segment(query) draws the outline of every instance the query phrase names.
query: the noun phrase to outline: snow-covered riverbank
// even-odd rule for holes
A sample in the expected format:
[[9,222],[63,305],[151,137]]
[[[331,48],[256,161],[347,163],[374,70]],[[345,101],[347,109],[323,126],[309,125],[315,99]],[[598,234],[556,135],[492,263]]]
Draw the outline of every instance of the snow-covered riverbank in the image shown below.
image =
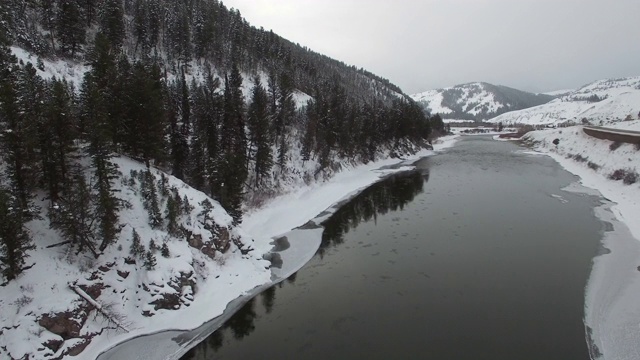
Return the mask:
[[[637,174],[640,170],[640,150],[637,145],[620,143],[616,145],[611,141],[597,139],[584,134],[581,125],[562,129],[554,129],[531,132],[524,137],[525,141],[531,142],[535,150],[550,156],[566,169],[581,178],[581,183],[587,187],[598,190],[604,197],[615,203],[612,209],[618,219],[626,223],[636,239],[640,239],[640,222],[636,220],[640,215],[640,177],[634,180],[632,175],[626,181],[622,179],[616,180],[611,179],[617,170],[622,170],[627,174]],[[640,129],[640,120],[631,122],[620,123],[618,128],[631,130]],[[552,142],[558,138],[557,146]]]
[[[640,358],[640,294],[640,220],[640,187],[634,177],[640,169],[640,150],[636,145],[615,143],[590,137],[583,132],[581,127],[570,128],[538,131],[527,134],[525,140],[533,144],[534,149],[551,157],[567,170],[580,177],[580,183],[586,187],[594,189],[605,198],[609,200],[596,210],[596,214],[607,226],[604,232],[602,242],[603,250],[601,255],[594,258],[593,266],[585,296],[585,324],[592,359],[619,360],[628,360]],[[635,130],[640,127],[640,121],[619,123],[618,128]],[[613,174],[622,170],[628,177],[615,180]],[[557,139],[557,145],[552,142]]]
[[[275,252],[282,262],[280,266],[272,268],[272,276],[271,281],[246,291],[237,292],[230,303],[227,294],[223,299],[211,298],[208,302],[213,310],[223,307],[224,311],[193,312],[185,313],[183,323],[191,322],[191,327],[175,327],[175,324],[167,324],[166,329],[149,336],[122,338],[103,349],[111,348],[99,357],[100,360],[129,358],[146,359],[177,359],[218,327],[249,299],[270,286],[284,279],[304,266],[316,252],[321,242],[322,228],[308,229],[296,229],[312,220],[318,224],[336,210],[342,202],[354,196],[372,184],[394,173],[410,170],[414,161],[454,145],[457,135],[440,139],[434,146],[434,151],[424,150],[403,160],[393,159],[386,159],[344,170],[326,182],[314,184],[294,190],[269,202],[259,210],[246,214],[241,228],[256,241],[252,245],[256,253],[268,254]],[[284,244],[274,244],[273,238],[286,237]],[[252,277],[252,273],[239,274],[240,278]],[[83,354],[87,359],[96,354]]]

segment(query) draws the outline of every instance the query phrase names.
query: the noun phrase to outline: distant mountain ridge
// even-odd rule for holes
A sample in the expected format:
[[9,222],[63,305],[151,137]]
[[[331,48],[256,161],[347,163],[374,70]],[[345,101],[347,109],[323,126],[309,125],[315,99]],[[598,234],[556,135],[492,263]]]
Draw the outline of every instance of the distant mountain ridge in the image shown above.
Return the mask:
[[638,118],[640,111],[640,76],[623,78],[598,80],[565,94],[550,102],[545,104],[513,112],[506,113],[489,120],[493,123],[538,125],[555,124],[566,122],[580,123],[584,119],[593,124],[598,124]]
[[430,90],[412,95],[410,96],[426,110],[433,114],[439,113],[443,118],[473,120],[479,121],[489,119],[507,112],[544,104],[554,99],[554,96],[543,94],[535,94],[499,85],[495,85],[484,82],[473,82],[435,90]]

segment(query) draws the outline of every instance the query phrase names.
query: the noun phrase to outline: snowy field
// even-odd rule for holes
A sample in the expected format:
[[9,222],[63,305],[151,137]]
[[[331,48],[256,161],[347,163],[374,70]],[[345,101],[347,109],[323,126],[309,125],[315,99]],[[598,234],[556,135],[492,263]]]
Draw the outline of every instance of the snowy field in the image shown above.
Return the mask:
[[508,112],[487,121],[492,123],[515,124],[541,125],[561,123],[567,121],[572,121],[576,123],[581,123],[582,119],[587,119],[592,125],[604,125],[612,121],[620,121],[630,117],[637,120],[640,110],[640,77],[632,77],[628,78],[599,80],[572,91],[546,104],[517,111]]
[[[640,283],[640,182],[634,174],[616,181],[611,178],[614,173],[637,174],[640,170],[640,148],[632,144],[614,144],[610,141],[592,138],[584,133],[581,126],[531,132],[525,136],[525,140],[532,143],[535,150],[553,158],[567,170],[580,177],[580,183],[587,188],[594,189],[606,199],[602,206],[596,209],[596,215],[608,225],[603,235],[602,254],[595,258],[592,271],[586,291],[585,306],[585,323],[587,327],[591,353],[593,359],[620,360],[640,359]],[[617,128],[640,131],[640,120],[615,124]],[[552,143],[556,139],[560,140],[557,146]]]

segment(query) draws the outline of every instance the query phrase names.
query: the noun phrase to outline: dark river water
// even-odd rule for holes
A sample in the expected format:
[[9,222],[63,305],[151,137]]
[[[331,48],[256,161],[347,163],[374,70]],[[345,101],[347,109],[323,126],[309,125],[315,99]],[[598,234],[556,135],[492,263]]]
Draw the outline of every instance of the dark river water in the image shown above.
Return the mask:
[[523,154],[517,145],[484,137],[467,137],[445,152],[417,162],[418,171],[400,174],[372,186],[343,207],[326,223],[322,246],[314,258],[294,276],[254,298],[220,329],[186,355],[182,359],[495,359],[515,360],[589,359],[583,321],[585,287],[604,227],[592,214],[598,198],[560,190],[577,179],[549,158]]

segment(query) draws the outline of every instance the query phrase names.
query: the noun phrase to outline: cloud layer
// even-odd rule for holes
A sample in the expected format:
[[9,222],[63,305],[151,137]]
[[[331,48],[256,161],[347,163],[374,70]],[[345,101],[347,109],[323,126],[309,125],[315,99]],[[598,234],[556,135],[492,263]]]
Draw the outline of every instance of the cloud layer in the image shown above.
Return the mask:
[[290,40],[350,64],[365,68],[394,82],[410,93],[473,81],[484,81],[534,91],[543,91],[576,87],[596,79],[640,75],[640,0],[395,0],[223,0],[226,6],[237,8],[252,25],[269,29]]

